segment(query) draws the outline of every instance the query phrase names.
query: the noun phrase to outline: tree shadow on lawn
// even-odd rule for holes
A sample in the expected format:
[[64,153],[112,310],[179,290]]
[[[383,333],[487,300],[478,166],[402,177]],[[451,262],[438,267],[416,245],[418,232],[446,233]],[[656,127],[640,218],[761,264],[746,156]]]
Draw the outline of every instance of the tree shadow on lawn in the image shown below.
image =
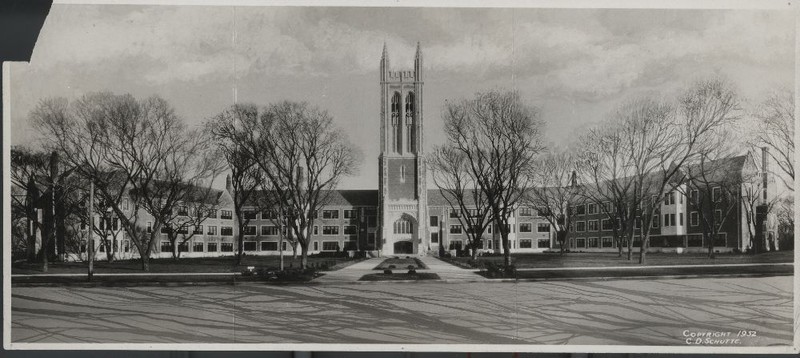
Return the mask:
[[742,345],[789,345],[792,338],[792,298],[790,277],[762,279],[679,280],[641,281],[456,284],[422,283],[411,285],[358,285],[268,286],[258,284],[221,287],[60,288],[52,289],[15,287],[12,296],[12,341],[17,342],[177,342],[232,343],[237,342],[270,343],[448,343],[685,345],[683,330],[733,331],[740,329],[757,330],[759,337]]

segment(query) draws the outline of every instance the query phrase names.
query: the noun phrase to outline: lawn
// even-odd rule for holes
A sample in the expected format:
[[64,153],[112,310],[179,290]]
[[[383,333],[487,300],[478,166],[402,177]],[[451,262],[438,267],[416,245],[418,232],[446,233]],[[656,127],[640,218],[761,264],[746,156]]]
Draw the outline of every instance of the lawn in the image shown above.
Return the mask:
[[[557,253],[517,254],[511,254],[511,262],[517,269],[536,268],[586,267],[638,266],[638,253],[634,252],[632,260],[628,261],[625,254],[619,258],[617,253],[566,253],[562,255]],[[793,251],[779,251],[754,255],[746,254],[720,253],[713,259],[709,258],[703,253],[647,253],[646,262],[647,266],[668,265],[714,265],[753,263],[793,263]],[[486,256],[477,258],[474,263],[469,257],[463,257],[444,259],[463,267],[479,268],[491,261],[498,265],[503,265],[503,256]]]
[[412,280],[416,281],[423,280],[437,280],[441,278],[435,273],[426,273],[421,273],[410,274],[406,273],[396,273],[390,274],[380,273],[368,274],[361,277],[358,281],[405,281]]
[[[250,266],[272,270],[278,270],[280,265],[278,256],[257,256],[253,255],[244,257],[241,265],[236,265],[236,257],[182,258],[175,260],[170,258],[164,259],[150,259],[150,273],[172,273],[176,272],[205,273],[241,272]],[[99,260],[94,263],[94,273],[138,273],[142,272],[140,260],[122,260],[111,263],[104,260]],[[322,269],[335,270],[362,260],[340,257],[309,257],[308,262],[310,266]],[[87,273],[87,262],[51,262],[47,273]],[[12,265],[12,274],[41,274],[41,264],[20,262]],[[294,259],[290,256],[284,256],[284,268],[300,268],[300,256]]]
[[[566,270],[557,268],[551,269],[519,271],[511,278],[522,279],[544,279],[549,280],[571,278],[595,278],[654,277],[665,276],[688,277],[699,275],[705,276],[722,275],[727,276],[731,275],[754,276],[781,276],[793,274],[793,265],[781,265],[779,266],[755,266],[735,267],[713,266],[681,267],[672,267],[668,268],[658,267],[642,267],[635,269],[616,268],[581,270]],[[493,277],[488,271],[482,271],[478,273],[489,278],[500,278],[500,276]]]
[[388,258],[382,262],[377,266],[373,269],[377,270],[392,269],[405,270],[412,266],[416,269],[428,269],[418,258],[408,257],[403,258],[399,257],[391,257],[393,258]]

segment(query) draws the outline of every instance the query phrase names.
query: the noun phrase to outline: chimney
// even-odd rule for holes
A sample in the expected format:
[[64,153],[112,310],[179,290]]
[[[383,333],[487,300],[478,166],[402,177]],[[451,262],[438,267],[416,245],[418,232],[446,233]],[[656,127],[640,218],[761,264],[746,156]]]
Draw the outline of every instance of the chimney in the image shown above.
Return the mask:
[[576,171],[573,170],[571,174],[571,176],[570,185],[573,187],[577,186],[577,180]]
[[232,195],[233,193],[232,182],[230,174],[229,173],[226,177],[226,190]]
[[767,204],[768,184],[768,159],[769,153],[768,147],[764,146],[766,147],[762,147],[762,161],[761,165],[762,185],[762,204]]
[[303,186],[304,176],[303,169],[301,166],[297,166],[296,169],[296,178],[298,187],[302,187]]

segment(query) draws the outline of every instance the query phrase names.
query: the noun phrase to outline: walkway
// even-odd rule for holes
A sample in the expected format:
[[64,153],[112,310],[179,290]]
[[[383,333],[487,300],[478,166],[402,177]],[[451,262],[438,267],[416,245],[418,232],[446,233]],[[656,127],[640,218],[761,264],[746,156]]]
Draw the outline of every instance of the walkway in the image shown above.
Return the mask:
[[442,280],[449,282],[462,282],[487,281],[488,279],[476,273],[476,270],[465,269],[443,261],[435,257],[429,256],[424,256],[419,259],[428,267],[427,271],[438,274]]
[[331,271],[327,272],[322,276],[313,280],[312,282],[319,283],[344,283],[355,282],[363,276],[372,273],[381,272],[373,270],[379,264],[387,258],[382,258],[373,258],[362,261],[335,271]]

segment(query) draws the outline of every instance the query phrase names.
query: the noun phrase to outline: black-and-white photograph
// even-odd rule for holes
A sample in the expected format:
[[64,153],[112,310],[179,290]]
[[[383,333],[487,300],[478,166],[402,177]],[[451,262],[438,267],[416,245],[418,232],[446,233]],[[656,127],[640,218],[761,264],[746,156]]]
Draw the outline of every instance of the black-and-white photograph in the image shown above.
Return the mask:
[[521,4],[463,7],[386,2],[353,6],[234,4],[53,4],[28,62],[4,63],[4,347],[8,349],[95,349],[368,350],[551,351],[642,352],[796,352],[794,153],[797,12],[793,4],[769,2],[770,8],[555,8]]

